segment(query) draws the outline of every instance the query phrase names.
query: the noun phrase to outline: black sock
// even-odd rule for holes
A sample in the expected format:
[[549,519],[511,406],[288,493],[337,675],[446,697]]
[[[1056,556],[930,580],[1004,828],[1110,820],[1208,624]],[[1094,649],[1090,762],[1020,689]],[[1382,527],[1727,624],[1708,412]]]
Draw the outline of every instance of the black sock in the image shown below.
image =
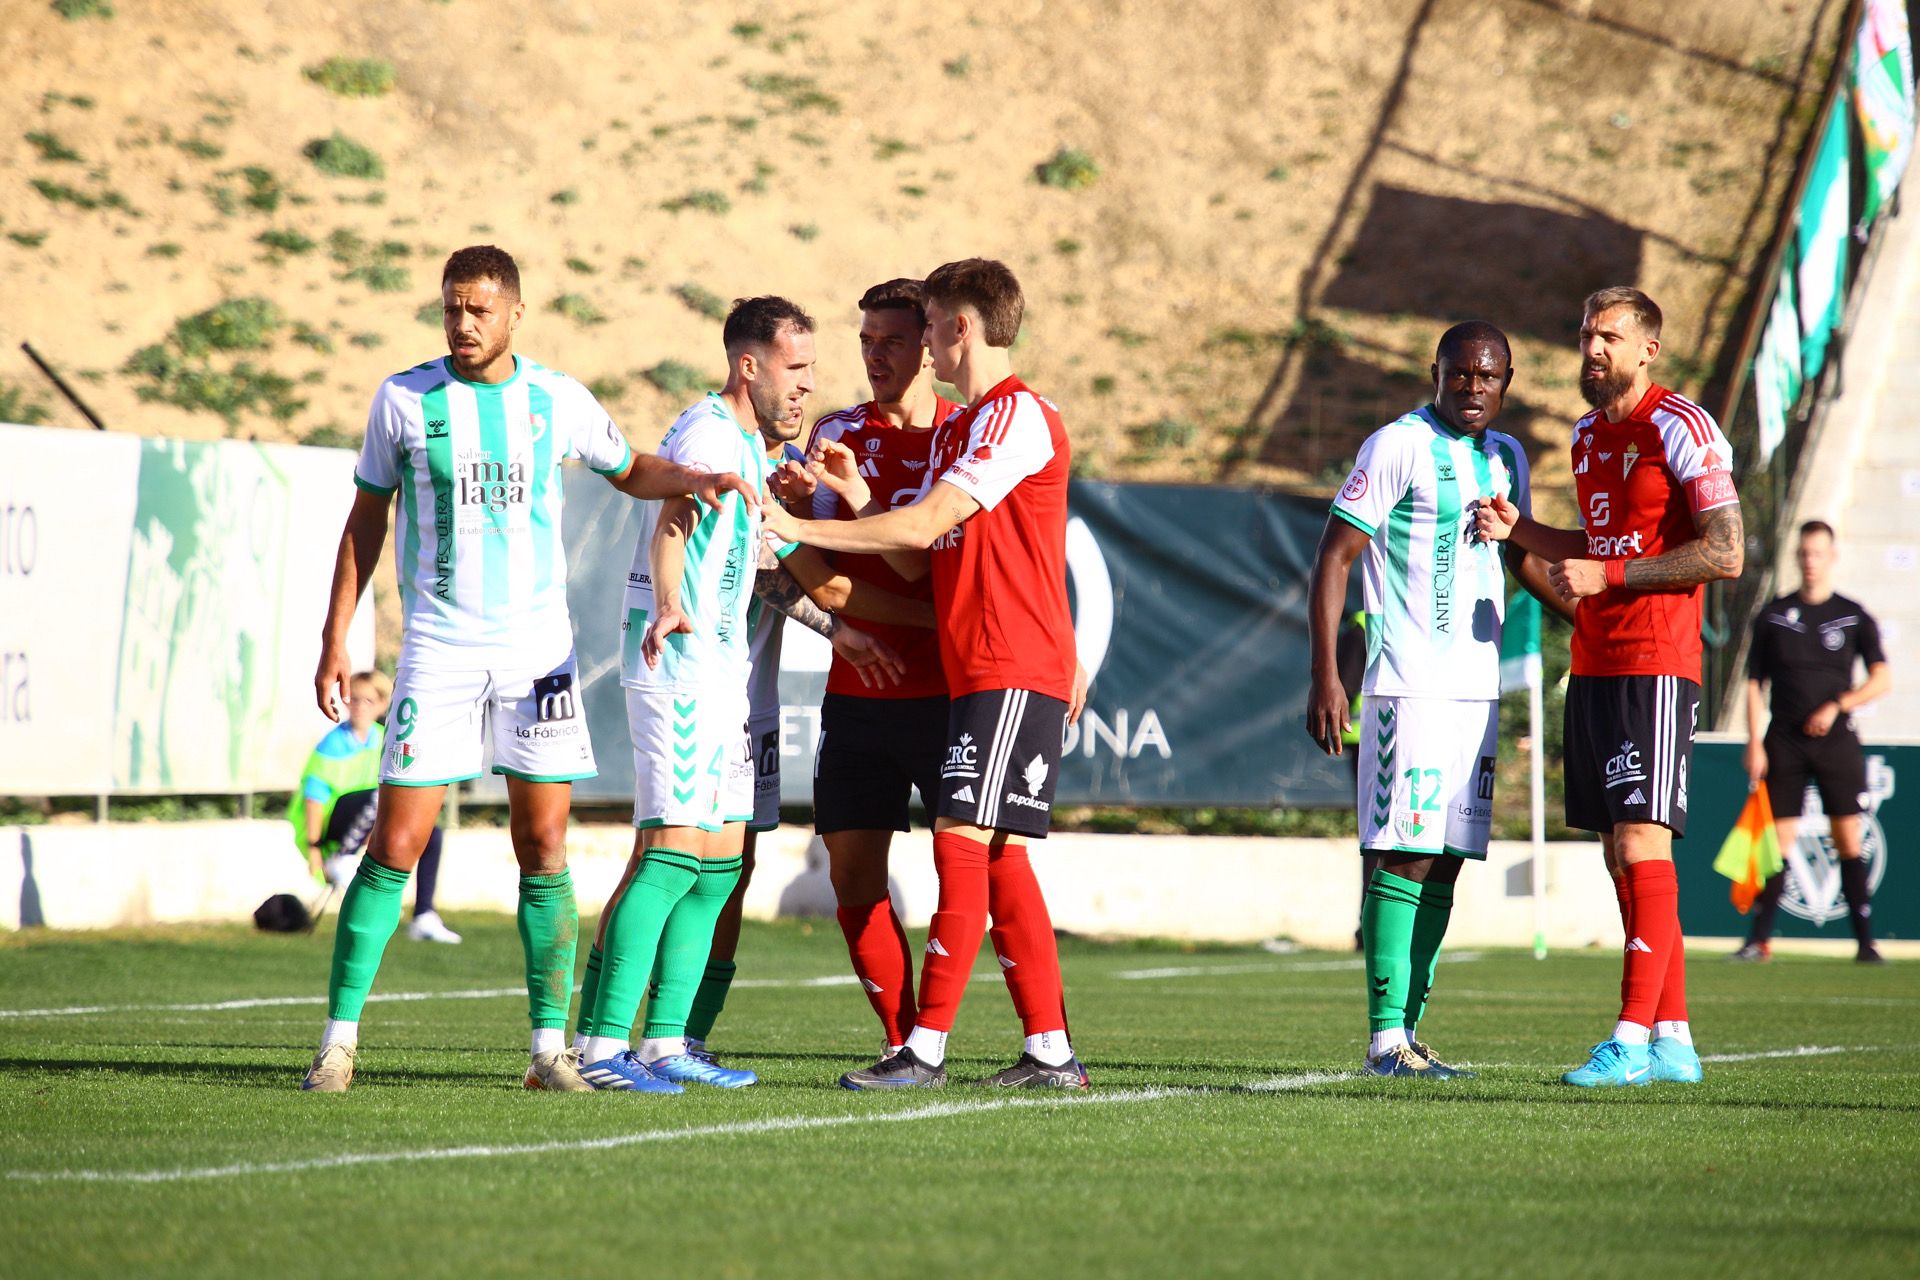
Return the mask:
[[436,825],[431,832],[422,857],[415,867],[415,918],[433,910],[434,897],[441,854],[442,832]]
[[1873,943],[1871,924],[1871,893],[1865,861],[1861,858],[1842,858],[1839,865],[1842,893],[1848,906],[1849,920],[1857,943],[1862,947],[1871,947]]
[[1754,916],[1748,939],[1749,945],[1762,945],[1770,941],[1775,917],[1784,886],[1785,870],[1775,873],[1768,879],[1755,901]]

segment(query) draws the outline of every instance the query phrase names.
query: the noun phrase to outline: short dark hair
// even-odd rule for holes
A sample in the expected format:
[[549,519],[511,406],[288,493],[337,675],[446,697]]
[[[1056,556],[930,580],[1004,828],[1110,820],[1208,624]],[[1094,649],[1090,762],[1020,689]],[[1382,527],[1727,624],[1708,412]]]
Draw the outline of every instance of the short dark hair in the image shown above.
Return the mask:
[[769,347],[787,327],[806,334],[814,332],[816,322],[797,304],[780,296],[764,295],[734,301],[724,321],[723,342],[729,356],[733,357],[752,347]]
[[490,279],[498,284],[502,292],[517,300],[521,297],[520,274],[514,258],[504,250],[492,245],[479,245],[461,248],[450,255],[443,269],[442,286]]
[[1812,534],[1824,534],[1831,540],[1835,539],[1835,532],[1831,525],[1822,520],[1814,519],[1805,522],[1799,526],[1798,535],[1802,538]]
[[1454,325],[1443,333],[1436,346],[1435,361],[1458,356],[1467,345],[1484,344],[1497,348],[1511,370],[1512,358],[1509,340],[1502,330],[1490,323],[1482,320],[1469,320]]
[[861,312],[884,310],[911,310],[919,323],[924,328],[926,291],[923,281],[910,278],[897,278],[872,286],[863,294],[858,304]]
[[1595,316],[1610,309],[1623,306],[1630,309],[1638,326],[1647,337],[1659,338],[1664,320],[1660,309],[1644,292],[1629,286],[1614,286],[1601,289],[1588,296],[1583,306],[1583,316]]
[[982,258],[971,258],[942,265],[929,274],[924,281],[924,294],[929,302],[937,301],[944,306],[969,306],[980,316],[987,345],[999,348],[1011,347],[1018,333],[1024,311],[1023,293],[1014,273],[1003,262]]

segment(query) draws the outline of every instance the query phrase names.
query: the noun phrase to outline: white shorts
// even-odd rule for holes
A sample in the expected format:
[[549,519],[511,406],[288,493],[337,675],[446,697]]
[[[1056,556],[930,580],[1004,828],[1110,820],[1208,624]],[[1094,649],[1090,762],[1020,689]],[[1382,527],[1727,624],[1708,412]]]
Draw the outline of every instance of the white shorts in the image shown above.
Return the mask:
[[752,816],[749,829],[756,832],[771,831],[779,826],[779,809],[781,793],[781,750],[780,715],[776,713],[751,719],[748,724],[748,740],[753,759],[754,776]]
[[1360,845],[1365,850],[1486,859],[1493,803],[1498,702],[1366,695],[1359,725],[1358,802]]
[[576,658],[570,646],[560,663],[492,670],[440,670],[431,665],[400,666],[396,674],[381,773],[382,782],[399,786],[437,786],[480,777],[486,742],[490,735],[493,758],[492,772],[535,782],[571,782],[594,777],[597,772],[578,684]]
[[718,832],[724,824],[748,822],[754,813],[754,768],[746,730],[747,701],[744,689],[729,687],[708,693],[626,688],[630,739],[634,750],[635,805],[633,823],[637,828],[686,827]]

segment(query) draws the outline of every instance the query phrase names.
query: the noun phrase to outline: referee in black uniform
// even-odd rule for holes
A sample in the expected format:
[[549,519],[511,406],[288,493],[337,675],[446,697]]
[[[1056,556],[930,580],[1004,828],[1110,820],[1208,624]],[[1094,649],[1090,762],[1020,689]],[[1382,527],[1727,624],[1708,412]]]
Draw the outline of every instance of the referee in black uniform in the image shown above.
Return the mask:
[[[1748,666],[1748,743],[1744,759],[1750,780],[1767,779],[1776,832],[1783,852],[1796,840],[1807,783],[1816,784],[1839,860],[1841,884],[1861,963],[1884,963],[1871,937],[1869,872],[1861,859],[1861,799],[1866,787],[1864,755],[1850,713],[1886,692],[1892,682],[1875,621],[1857,602],[1832,592],[1831,575],[1836,556],[1833,529],[1823,521],[1802,524],[1796,557],[1802,581],[1798,591],[1772,600],[1756,616]],[[1785,877],[1784,871],[1770,878],[1759,898],[1749,938],[1735,958],[1762,961],[1770,955],[1770,936]],[[1770,724],[1761,738],[1763,685],[1770,684]],[[1866,680],[1856,687],[1853,682],[1856,661],[1865,663]]]

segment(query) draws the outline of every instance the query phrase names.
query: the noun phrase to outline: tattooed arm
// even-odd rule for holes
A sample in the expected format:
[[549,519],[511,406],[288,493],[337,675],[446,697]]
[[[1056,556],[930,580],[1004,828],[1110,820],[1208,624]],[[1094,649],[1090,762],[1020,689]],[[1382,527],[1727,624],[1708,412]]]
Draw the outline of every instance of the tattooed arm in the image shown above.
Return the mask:
[[863,683],[875,688],[901,683],[906,670],[897,653],[884,642],[820,608],[781,563],[770,545],[763,542],[754,590],[764,603],[830,640],[837,654],[850,662]]
[[1739,504],[1731,503],[1695,516],[1699,536],[1657,556],[1611,562],[1572,558],[1548,566],[1548,580],[1554,591],[1566,600],[1595,595],[1608,589],[1606,574],[1609,563],[1622,565],[1619,585],[1632,589],[1651,590],[1686,588],[1739,576],[1744,566],[1744,526]]

